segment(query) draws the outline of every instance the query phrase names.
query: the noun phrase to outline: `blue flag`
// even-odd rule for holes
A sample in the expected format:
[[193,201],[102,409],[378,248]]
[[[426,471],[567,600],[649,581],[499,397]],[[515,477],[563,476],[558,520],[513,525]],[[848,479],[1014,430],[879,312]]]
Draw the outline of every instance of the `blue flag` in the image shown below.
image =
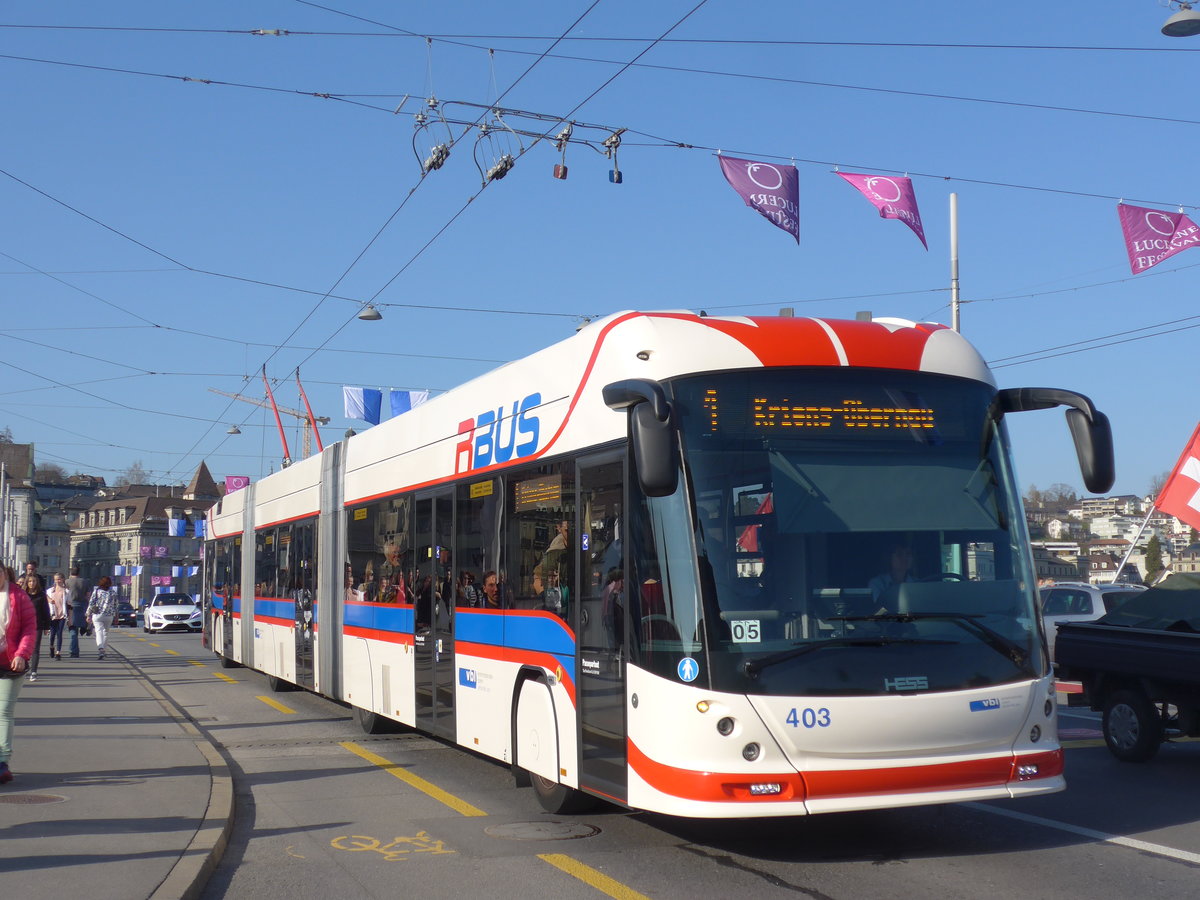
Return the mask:
[[380,422],[382,399],[382,390],[357,387],[343,386],[345,417],[365,421],[377,426]]
[[409,411],[428,400],[429,391],[416,391],[390,390],[390,396],[391,416],[395,417]]

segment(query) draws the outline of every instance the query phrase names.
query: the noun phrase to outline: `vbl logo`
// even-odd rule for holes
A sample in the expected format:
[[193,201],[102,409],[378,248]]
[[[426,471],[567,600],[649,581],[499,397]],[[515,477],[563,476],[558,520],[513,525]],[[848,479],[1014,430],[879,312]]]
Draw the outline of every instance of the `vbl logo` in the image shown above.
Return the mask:
[[462,464],[464,454],[466,459],[465,471],[485,467],[530,455],[538,448],[540,419],[528,412],[541,404],[541,393],[533,393],[523,399],[512,403],[511,413],[507,414],[504,406],[481,413],[474,418],[460,422],[457,433],[465,439],[456,444],[455,457],[455,474],[465,470]]

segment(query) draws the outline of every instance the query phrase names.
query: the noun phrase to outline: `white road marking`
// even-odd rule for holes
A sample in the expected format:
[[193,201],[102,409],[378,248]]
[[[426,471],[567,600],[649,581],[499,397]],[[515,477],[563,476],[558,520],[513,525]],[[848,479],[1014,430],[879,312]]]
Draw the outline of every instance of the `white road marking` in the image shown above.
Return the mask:
[[971,802],[964,805],[970,808],[1027,823],[1063,831],[1093,840],[1114,844],[1200,866],[1200,854],[1182,850],[1127,837],[1107,833],[1070,824],[984,804]]

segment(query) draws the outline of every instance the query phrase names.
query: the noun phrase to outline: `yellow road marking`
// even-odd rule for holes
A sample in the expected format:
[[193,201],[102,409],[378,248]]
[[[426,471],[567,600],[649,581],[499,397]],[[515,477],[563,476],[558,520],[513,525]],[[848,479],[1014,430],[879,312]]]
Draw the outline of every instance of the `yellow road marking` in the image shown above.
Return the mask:
[[340,746],[369,762],[379,767],[408,784],[463,815],[470,817],[482,817],[488,814],[420,777],[376,754],[352,742],[340,742]]
[[237,680],[229,676],[219,672],[213,672],[214,676],[220,679],[229,683],[237,683]]
[[150,646],[155,647],[160,647],[161,645],[157,643],[153,642],[150,642]]
[[172,655],[179,655],[179,652],[171,649],[166,649],[165,652]]
[[539,858],[607,895],[618,900],[650,900],[645,895],[586,865],[564,854],[538,854]]
[[261,701],[279,711],[286,714],[295,714],[295,710],[291,709],[279,702],[268,696],[260,696],[262,695],[256,697]]
[[201,667],[205,667],[206,665],[204,662],[192,659],[188,661],[191,665]]

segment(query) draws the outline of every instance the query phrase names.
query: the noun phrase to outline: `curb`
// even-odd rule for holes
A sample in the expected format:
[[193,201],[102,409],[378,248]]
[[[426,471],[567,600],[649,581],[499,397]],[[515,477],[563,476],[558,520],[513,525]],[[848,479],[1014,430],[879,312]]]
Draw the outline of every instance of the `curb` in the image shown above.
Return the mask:
[[150,900],[197,900],[227,848],[234,819],[234,788],[230,767],[218,748],[171,699],[164,693],[125,654],[119,654],[126,665],[135,672],[148,691],[191,739],[208,764],[210,771],[210,794],[204,817],[187,846],[167,875],[150,896]]

